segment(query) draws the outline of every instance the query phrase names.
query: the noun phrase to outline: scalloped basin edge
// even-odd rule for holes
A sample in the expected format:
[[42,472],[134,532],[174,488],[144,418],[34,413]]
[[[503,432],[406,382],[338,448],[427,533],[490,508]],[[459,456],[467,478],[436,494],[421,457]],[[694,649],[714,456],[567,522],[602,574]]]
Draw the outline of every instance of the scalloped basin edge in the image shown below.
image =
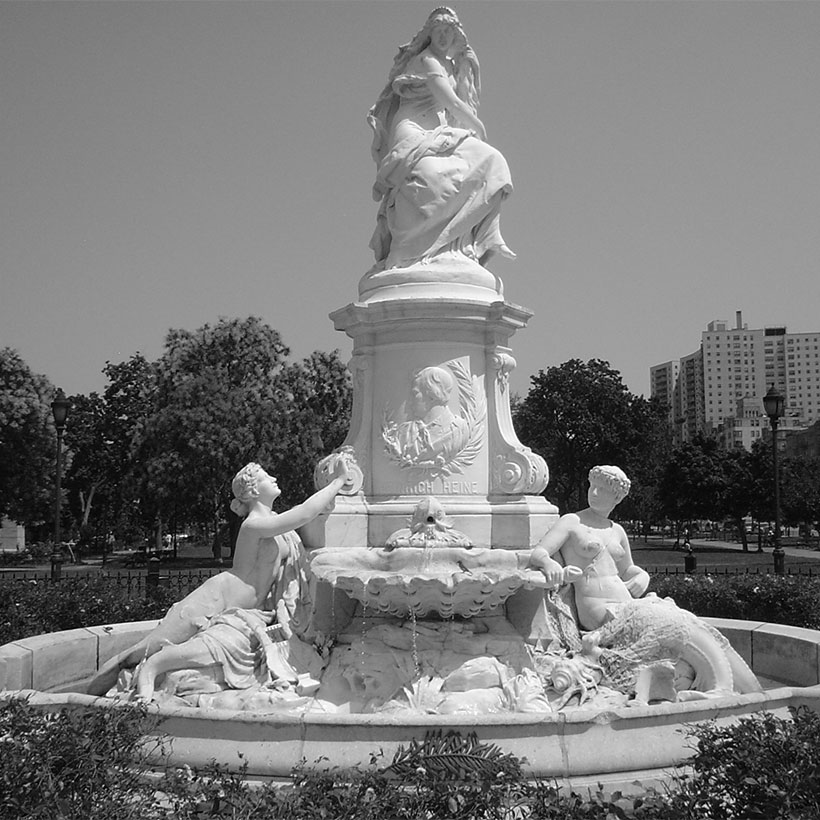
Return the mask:
[[[722,724],[763,710],[786,716],[789,706],[806,706],[820,712],[820,631],[749,621],[705,619],[721,630],[758,676],[784,684],[755,694],[732,695],[710,700],[642,707],[623,707],[603,713],[589,710],[544,715],[514,714],[395,717],[382,714],[279,716],[155,706],[149,708],[164,718],[158,732],[169,737],[171,765],[203,766],[215,760],[236,770],[246,762],[251,780],[288,779],[293,766],[323,758],[322,766],[368,765],[371,753],[381,750],[389,761],[397,748],[435,728],[477,733],[478,737],[526,760],[525,770],[533,776],[556,779],[559,784],[580,788],[600,783],[611,788],[629,787],[636,779],[646,784],[664,782],[672,768],[685,762],[692,752],[682,727],[713,719]],[[70,630],[25,639],[0,647],[0,697],[25,695],[40,708],[117,708],[116,702],[81,694],[84,684],[104,661],[151,630],[156,620]]]
[[434,611],[443,617],[461,616],[470,618],[498,607],[519,589],[545,588],[546,582],[542,572],[527,568],[528,554],[510,550],[467,547],[438,547],[363,548],[321,548],[311,554],[311,571],[317,579],[343,591],[350,597],[364,605],[368,611],[407,618],[414,614],[420,617]]

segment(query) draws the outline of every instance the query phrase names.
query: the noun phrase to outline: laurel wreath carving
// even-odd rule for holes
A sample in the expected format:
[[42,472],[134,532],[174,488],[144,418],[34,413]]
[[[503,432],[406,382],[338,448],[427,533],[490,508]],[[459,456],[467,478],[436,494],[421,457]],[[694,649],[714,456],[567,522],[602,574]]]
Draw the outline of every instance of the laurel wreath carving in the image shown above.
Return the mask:
[[433,477],[445,477],[455,473],[463,473],[464,469],[474,461],[481,449],[486,425],[486,402],[477,378],[473,378],[467,366],[458,360],[450,360],[442,365],[449,368],[455,380],[458,391],[460,417],[466,422],[468,433],[467,443],[449,460],[417,461],[401,453],[397,437],[398,423],[388,404],[383,415],[382,434],[385,453],[390,460],[404,469],[423,471]]

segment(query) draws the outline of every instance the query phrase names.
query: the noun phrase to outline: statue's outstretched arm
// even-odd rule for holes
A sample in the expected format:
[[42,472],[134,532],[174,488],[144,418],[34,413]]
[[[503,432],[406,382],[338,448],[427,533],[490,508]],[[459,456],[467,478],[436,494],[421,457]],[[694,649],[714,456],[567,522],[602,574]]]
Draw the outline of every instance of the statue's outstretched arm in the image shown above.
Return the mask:
[[243,526],[253,530],[258,537],[269,537],[282,534],[303,526],[315,518],[332,504],[336,496],[349,478],[348,466],[344,459],[340,458],[336,461],[333,477],[328,485],[319,490],[302,503],[276,516],[264,517],[246,521]]
[[573,517],[565,515],[552,527],[532,552],[530,558],[530,566],[541,570],[550,584],[557,587],[564,583],[564,567],[551,557],[564,546],[570,536]]

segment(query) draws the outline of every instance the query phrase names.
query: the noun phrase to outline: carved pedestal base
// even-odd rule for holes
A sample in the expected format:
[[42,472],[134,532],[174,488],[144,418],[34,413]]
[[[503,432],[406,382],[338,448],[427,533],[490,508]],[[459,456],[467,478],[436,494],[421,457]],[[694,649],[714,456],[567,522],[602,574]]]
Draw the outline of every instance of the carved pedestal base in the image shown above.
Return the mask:
[[508,381],[515,362],[508,344],[515,331],[524,327],[532,314],[526,309],[501,299],[499,282],[486,270],[485,280],[455,272],[449,281],[421,280],[404,271],[400,283],[392,273],[376,286],[375,277],[368,278],[360,300],[331,314],[337,329],[346,332],[355,342],[350,367],[354,384],[354,403],[350,431],[343,447],[316,468],[317,485],[324,484],[333,460],[341,455],[351,464],[355,479],[345,497],[340,496],[333,512],[316,520],[301,533],[309,548],[383,546],[391,534],[407,525],[420,498],[432,496],[440,503],[455,528],[467,535],[475,547],[530,548],[536,544],[557,518],[557,509],[540,494],[549,482],[545,461],[518,440],[511,420]]
[[[483,499],[437,495],[438,499],[456,528],[468,537],[473,547],[517,549],[528,549],[536,546],[558,518],[557,508],[542,496],[492,497]],[[419,500],[418,496],[407,496],[384,500],[369,500],[339,496],[333,512],[321,516],[300,531],[304,543],[311,549],[323,547],[341,547],[384,546],[394,532],[408,526]]]

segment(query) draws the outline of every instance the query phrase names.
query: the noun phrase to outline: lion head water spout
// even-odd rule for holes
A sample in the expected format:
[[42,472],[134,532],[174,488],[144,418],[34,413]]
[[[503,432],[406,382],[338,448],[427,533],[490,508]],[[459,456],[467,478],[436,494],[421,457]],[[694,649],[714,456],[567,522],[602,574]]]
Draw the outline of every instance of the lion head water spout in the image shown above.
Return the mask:
[[384,548],[326,548],[315,551],[311,558],[311,571],[318,581],[328,583],[365,606],[373,613],[401,618],[420,617],[432,614],[443,618],[470,617],[493,612],[519,589],[545,588],[546,582],[542,573],[527,566],[528,555],[514,551],[473,548],[467,536],[454,529],[437,498],[428,497],[420,501],[415,509],[409,527],[393,532]]
[[445,514],[443,504],[437,499],[430,496],[421,500],[416,506],[409,527],[398,530],[387,539],[385,546],[388,549],[399,547],[420,547],[431,548],[447,546],[473,547],[467,535],[453,528],[453,524]]

